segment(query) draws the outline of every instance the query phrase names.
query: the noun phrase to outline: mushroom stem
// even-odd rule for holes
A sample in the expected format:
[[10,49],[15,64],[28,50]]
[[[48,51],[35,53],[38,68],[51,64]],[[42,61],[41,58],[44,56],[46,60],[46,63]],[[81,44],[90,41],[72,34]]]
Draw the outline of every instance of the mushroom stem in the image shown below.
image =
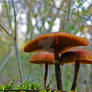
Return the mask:
[[44,87],[46,90],[46,84],[47,80],[48,68],[48,64],[46,62],[45,66],[45,70],[44,79]]
[[77,82],[79,70],[80,69],[80,65],[79,61],[76,61],[75,64],[75,70],[74,77],[72,85],[71,90],[75,90]]
[[58,90],[62,90],[62,85],[61,72],[60,67],[59,56],[56,52],[54,55],[55,59],[55,70],[56,80],[57,88]]

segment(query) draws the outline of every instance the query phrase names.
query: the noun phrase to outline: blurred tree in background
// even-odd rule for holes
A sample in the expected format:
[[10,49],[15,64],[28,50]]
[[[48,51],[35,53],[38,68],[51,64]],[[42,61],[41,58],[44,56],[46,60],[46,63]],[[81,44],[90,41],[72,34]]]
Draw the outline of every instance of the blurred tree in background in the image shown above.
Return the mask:
[[[23,52],[23,48],[25,44],[37,36],[43,34],[51,32],[63,32],[61,31],[72,33],[78,35],[76,36],[86,37],[89,41],[89,46],[84,49],[92,50],[92,0],[0,0],[0,84],[5,83],[3,82],[7,83],[11,80],[16,79],[16,84],[20,83],[20,81],[23,82],[24,80],[35,81],[43,85],[43,74],[44,70],[43,66],[36,65],[32,64],[29,63],[29,60],[32,54],[34,54],[35,53],[28,54]],[[92,88],[92,79],[91,81],[92,75],[92,65],[81,65],[81,66],[77,88],[78,92],[91,92]],[[63,66],[63,85],[67,91],[70,87],[73,79],[73,75],[74,69],[73,70],[74,65],[67,65]],[[54,67],[50,65],[49,70],[49,76],[48,83],[52,82],[51,83],[50,87],[54,87],[55,89],[55,84],[54,79],[55,81],[55,76],[53,76],[54,72]]]

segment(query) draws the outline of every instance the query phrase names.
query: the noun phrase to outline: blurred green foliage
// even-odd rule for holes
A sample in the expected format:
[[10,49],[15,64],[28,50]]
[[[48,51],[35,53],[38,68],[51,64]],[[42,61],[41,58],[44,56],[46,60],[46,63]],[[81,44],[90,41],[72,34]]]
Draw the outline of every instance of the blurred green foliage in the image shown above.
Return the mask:
[[[38,83],[34,82],[33,83],[26,80],[23,84],[20,85],[14,86],[14,82],[15,80],[12,80],[10,83],[7,84],[2,84],[2,85],[0,85],[0,92],[3,92],[3,90],[12,90],[7,92],[9,92],[13,91],[13,92],[16,92],[17,91],[17,92],[21,92],[17,90],[26,90],[27,89],[28,90],[29,89],[29,90],[41,90],[39,92],[47,92],[46,89],[42,89],[41,86]],[[49,91],[48,92],[52,92],[52,89],[49,89]],[[23,91],[23,92],[26,92],[26,91]],[[14,91],[15,89],[16,91]],[[54,92],[56,92],[55,90]],[[38,91],[37,91],[38,92]]]

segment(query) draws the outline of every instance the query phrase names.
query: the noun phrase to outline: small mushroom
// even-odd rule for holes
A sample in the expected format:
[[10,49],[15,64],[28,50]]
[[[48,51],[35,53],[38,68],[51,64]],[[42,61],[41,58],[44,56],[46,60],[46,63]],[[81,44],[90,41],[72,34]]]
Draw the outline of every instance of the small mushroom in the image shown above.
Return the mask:
[[62,54],[66,52],[68,50],[73,47],[80,46],[86,46],[88,45],[88,41],[84,38],[76,37],[78,36],[69,33],[63,32],[55,32],[53,33],[49,33],[41,35],[37,37],[26,45],[24,48],[25,53],[26,52],[32,52],[37,51],[41,50],[39,51],[45,51],[52,52],[54,53],[55,63],[55,71],[56,77],[57,89],[61,90],[62,88],[62,82],[61,78],[60,63],[59,56],[60,52]]
[[53,53],[45,52],[40,52],[42,53],[38,53],[34,55],[30,58],[30,63],[38,64],[42,65],[40,64],[45,64],[45,68],[44,79],[44,88],[46,88],[46,84],[48,71],[48,65],[54,64],[54,54]]
[[71,90],[75,90],[77,82],[78,75],[80,66],[80,64],[92,64],[92,52],[84,49],[73,49],[63,54],[60,59],[62,61],[62,65],[65,64],[71,63],[75,64],[75,70],[73,83],[71,89]]

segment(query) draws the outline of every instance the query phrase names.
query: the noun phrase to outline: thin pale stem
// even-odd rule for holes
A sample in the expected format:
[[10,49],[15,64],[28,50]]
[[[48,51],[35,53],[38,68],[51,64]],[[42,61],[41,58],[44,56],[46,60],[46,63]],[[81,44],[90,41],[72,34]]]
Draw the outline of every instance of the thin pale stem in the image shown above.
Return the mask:
[[71,90],[75,90],[77,83],[78,76],[80,67],[80,65],[79,61],[76,61],[75,64],[75,70],[74,77],[72,85]]
[[6,30],[4,26],[0,24],[0,28],[7,34],[9,35],[9,38],[10,36],[13,40],[13,38],[12,34],[9,33],[7,29]]
[[48,64],[45,64],[45,69],[44,80],[44,88],[46,89],[47,80],[48,70]]
[[55,59],[55,70],[56,80],[57,88],[58,90],[62,90],[62,80],[60,67],[59,56],[56,52],[54,55]]
[[12,44],[14,44],[14,48],[16,55],[18,65],[18,69],[20,78],[20,82],[22,85],[23,81],[22,70],[21,64],[20,57],[18,50],[17,44],[16,41]]
[[17,27],[16,14],[14,2],[15,1],[11,0],[13,9],[14,11],[14,22],[15,28],[14,29],[15,33],[14,38],[16,41],[17,37]]
[[68,0],[68,5],[69,3],[68,8],[67,14],[68,12],[67,17],[66,23],[65,30],[67,32],[68,32],[69,22],[72,10],[71,6],[72,7],[73,0]]
[[18,64],[19,75],[20,77],[20,81],[22,84],[23,80],[22,73],[22,69],[20,57],[18,50],[17,41],[17,28],[16,15],[15,7],[14,2],[15,1],[11,0],[13,9],[14,11],[14,19],[15,29],[14,27],[15,34],[14,35],[14,39],[12,39],[14,47],[14,49],[15,51]]
[[0,66],[0,73],[1,71],[7,62],[14,52],[14,50],[12,50],[8,55]]

